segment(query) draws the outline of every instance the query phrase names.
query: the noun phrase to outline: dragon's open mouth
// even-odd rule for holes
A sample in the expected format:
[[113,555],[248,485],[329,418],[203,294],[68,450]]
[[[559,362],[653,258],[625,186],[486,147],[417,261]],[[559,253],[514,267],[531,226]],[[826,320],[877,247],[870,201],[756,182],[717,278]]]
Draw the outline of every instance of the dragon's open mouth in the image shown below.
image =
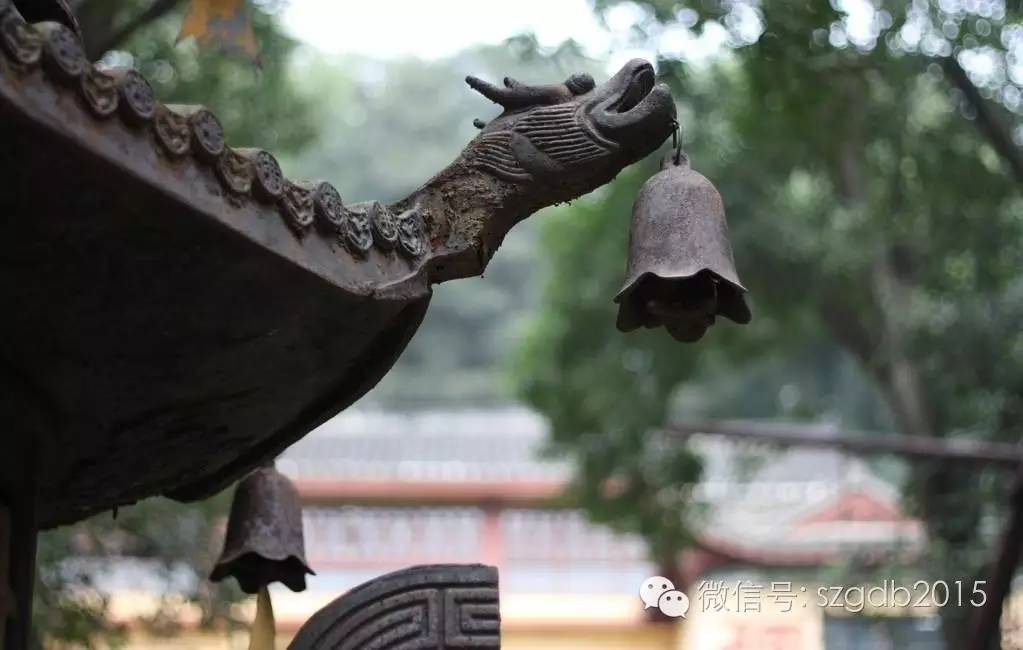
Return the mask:
[[634,108],[653,90],[655,83],[655,74],[652,66],[647,63],[634,71],[628,87],[616,104],[610,108],[617,113],[625,113]]
[[585,110],[585,116],[599,136],[622,147],[645,155],[655,149],[670,134],[675,115],[675,106],[669,89],[666,84],[657,84],[653,66],[647,61],[637,59],[627,63],[612,79],[597,88]]

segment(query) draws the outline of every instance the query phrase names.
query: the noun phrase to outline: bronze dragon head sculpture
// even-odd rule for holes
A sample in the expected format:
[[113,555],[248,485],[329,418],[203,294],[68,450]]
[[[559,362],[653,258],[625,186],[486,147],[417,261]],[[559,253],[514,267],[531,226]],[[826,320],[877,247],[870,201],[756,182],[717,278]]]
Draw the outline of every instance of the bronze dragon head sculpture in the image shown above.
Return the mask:
[[504,112],[488,123],[476,120],[481,132],[452,164],[410,197],[392,207],[396,213],[417,208],[428,227],[435,257],[430,271],[433,281],[480,274],[508,230],[516,223],[543,207],[574,199],[611,181],[621,169],[653,152],[671,134],[676,115],[673,98],[666,84],[656,84],[652,64],[639,59],[628,62],[608,81],[598,86],[589,74],[575,74],[560,84],[530,85],[505,77],[502,87],[468,76],[468,85],[502,107]]

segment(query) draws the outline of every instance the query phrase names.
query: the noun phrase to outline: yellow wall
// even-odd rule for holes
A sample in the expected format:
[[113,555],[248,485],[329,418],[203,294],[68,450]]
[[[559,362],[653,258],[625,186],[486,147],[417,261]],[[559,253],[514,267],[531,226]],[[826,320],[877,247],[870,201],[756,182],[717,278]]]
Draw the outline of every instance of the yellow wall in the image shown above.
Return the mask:
[[[677,645],[676,625],[648,625],[638,629],[586,629],[573,626],[558,628],[502,630],[502,650],[673,650]],[[158,638],[141,634],[133,635],[125,646],[126,650],[246,650],[248,646],[247,633],[225,634],[199,634],[192,632],[173,638]],[[284,650],[290,640],[290,635],[283,635],[277,639],[277,647]]]
[[502,650],[671,650],[677,646],[676,626],[672,624],[665,625],[649,625],[633,629],[584,629],[574,628],[539,630],[534,631],[522,630],[503,631],[502,636]]
[[[652,624],[644,613],[639,599],[631,596],[511,594],[502,596],[502,649],[507,650],[678,650],[680,625],[670,620]],[[248,631],[200,633],[193,629],[173,638],[154,637],[140,630],[129,636],[125,650],[248,650]],[[296,628],[331,599],[326,595],[310,592],[295,594],[280,589],[273,596],[279,631],[277,641],[278,648],[286,648]],[[156,601],[141,594],[120,594],[111,605],[117,619],[126,624],[139,619],[156,606]],[[254,613],[253,602],[245,601],[235,611],[240,620],[250,619]],[[179,612],[183,623],[196,615],[183,605]]]

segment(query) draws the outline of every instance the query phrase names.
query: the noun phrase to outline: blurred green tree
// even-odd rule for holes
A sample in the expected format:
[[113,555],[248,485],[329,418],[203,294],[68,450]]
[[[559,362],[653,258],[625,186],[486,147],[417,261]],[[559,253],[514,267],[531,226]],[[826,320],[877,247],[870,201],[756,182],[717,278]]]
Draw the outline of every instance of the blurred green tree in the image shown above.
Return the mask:
[[[632,197],[655,169],[650,160],[625,172],[615,183],[549,219],[542,235],[547,278],[543,307],[512,369],[523,396],[551,418],[555,448],[577,459],[576,494],[595,518],[647,536],[656,560],[668,568],[698,534],[698,519],[685,488],[700,479],[700,458],[656,433],[659,426],[679,415],[832,419],[855,428],[889,428],[905,434],[1019,440],[1023,431],[1023,206],[1020,123],[1023,112],[1023,30],[1018,9],[993,1],[789,3],[782,0],[707,2],[597,0],[597,11],[627,8],[636,18],[637,44],[661,51],[660,75],[675,87],[692,164],[715,182],[725,197],[740,276],[751,291],[755,321],[745,329],[720,324],[695,346],[676,345],[662,330],[621,335],[614,330],[615,309],[610,300],[621,286]],[[957,468],[916,465],[907,483],[906,499],[927,524],[933,543],[929,569],[945,579],[972,578],[987,559],[991,519],[1004,503],[1004,481],[982,480]],[[716,42],[722,47],[709,57],[686,59],[697,43]]]

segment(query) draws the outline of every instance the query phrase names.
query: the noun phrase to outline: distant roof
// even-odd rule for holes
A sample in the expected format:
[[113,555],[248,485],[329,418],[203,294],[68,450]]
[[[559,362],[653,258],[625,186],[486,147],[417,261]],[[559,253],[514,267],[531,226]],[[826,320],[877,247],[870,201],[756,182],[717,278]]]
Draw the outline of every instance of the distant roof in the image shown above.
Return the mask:
[[509,406],[489,409],[428,410],[413,412],[387,412],[351,409],[332,419],[288,449],[278,463],[278,469],[297,480],[338,479],[412,481],[471,481],[566,480],[572,472],[566,461],[541,457],[548,430],[546,421],[538,414],[523,407]]
[[[376,530],[408,515],[409,511],[385,507],[392,494],[400,506],[438,492],[437,484],[449,486],[447,494],[486,495],[477,502],[448,498],[447,502],[472,507],[530,484],[545,483],[555,490],[536,494],[557,494],[571,476],[571,463],[543,455],[548,428],[542,416],[523,407],[388,412],[354,409],[341,414],[288,450],[277,465],[317,502],[314,527],[338,528],[343,519],[346,530]],[[865,461],[836,451],[798,448],[767,452],[714,436],[696,435],[689,439],[704,458],[704,481],[694,489],[693,497],[708,506],[698,534],[705,544],[734,559],[762,563],[798,564],[871,549],[918,548],[924,538],[921,525],[901,512],[899,490],[876,475]],[[571,514],[573,533],[567,530],[568,519],[549,519],[528,532],[529,543],[549,559],[559,556],[558,548],[594,548],[590,540],[609,533],[601,527],[586,523],[580,514]],[[635,559],[636,538],[621,536],[602,545],[611,557],[628,547],[626,555]],[[478,538],[477,509],[460,509],[459,521],[473,523],[451,529]],[[329,502],[354,503],[367,494],[367,485],[381,486],[372,499],[376,508],[331,508]],[[344,545],[335,534],[321,537]],[[339,554],[350,557],[354,549],[349,548]]]
[[863,460],[837,452],[817,449],[795,449],[759,454],[757,468],[744,472],[741,447],[721,438],[701,437],[694,442],[705,458],[706,478],[695,491],[695,496],[710,506],[699,536],[706,545],[729,557],[764,564],[802,564],[809,561],[822,562],[851,553],[861,554],[897,552],[911,554],[919,552],[924,539],[923,525],[902,512],[900,495],[895,486],[879,478]]

